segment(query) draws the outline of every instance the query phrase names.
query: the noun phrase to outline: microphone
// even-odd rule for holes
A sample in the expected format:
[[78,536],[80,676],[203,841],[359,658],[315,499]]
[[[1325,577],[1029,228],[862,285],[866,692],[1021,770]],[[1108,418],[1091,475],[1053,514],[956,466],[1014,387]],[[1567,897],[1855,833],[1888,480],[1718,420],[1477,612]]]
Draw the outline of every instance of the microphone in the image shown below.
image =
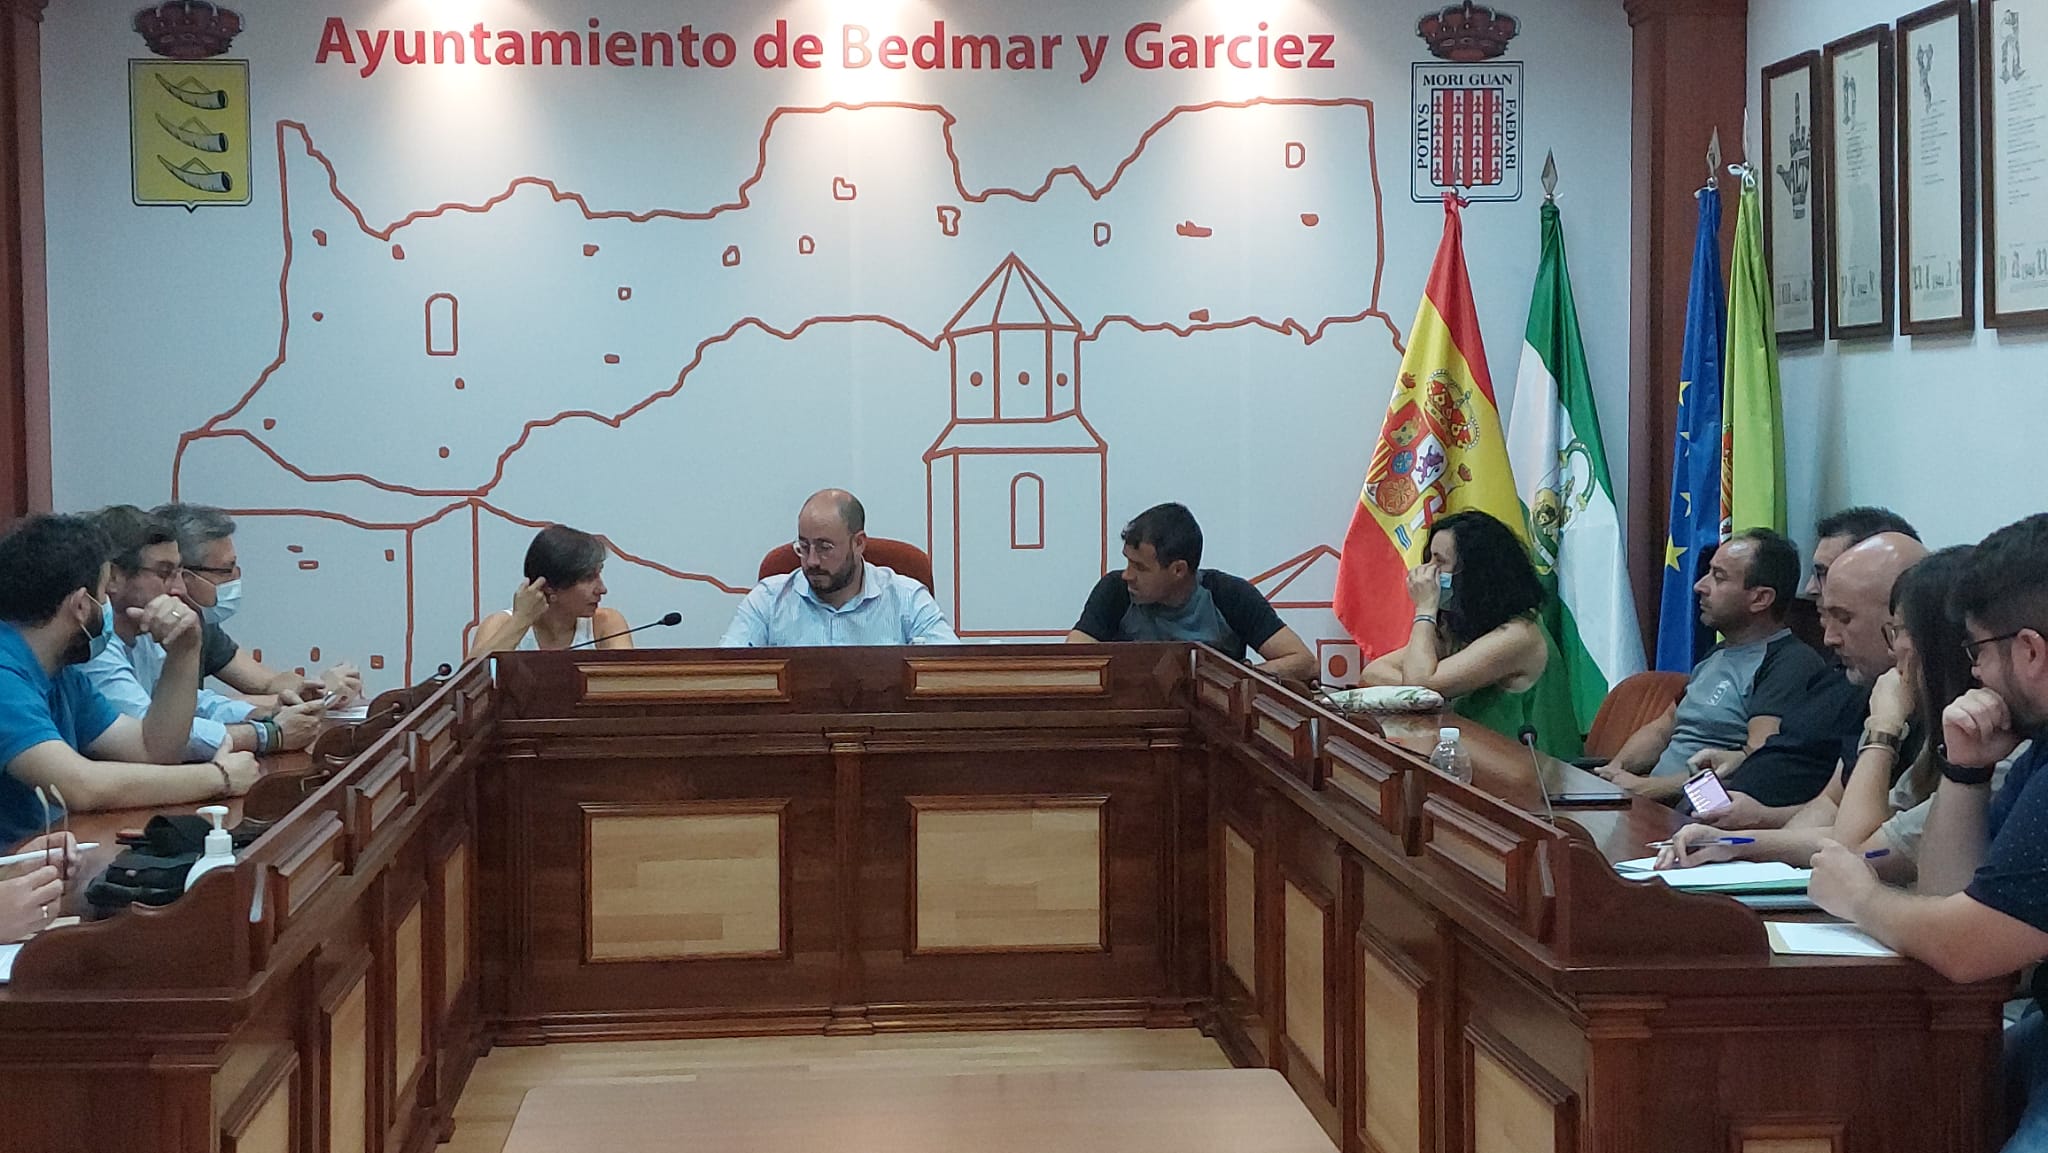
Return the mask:
[[592,646],[602,641],[656,627],[671,627],[680,623],[683,618],[681,612],[671,611],[657,620],[600,637],[594,637],[588,641],[568,646],[571,650]]
[[1536,745],[1537,731],[1534,726],[1525,724],[1518,732],[1518,739],[1528,751],[1535,780],[1543,797],[1547,822],[1555,825],[1555,815],[1550,791],[1545,783]]

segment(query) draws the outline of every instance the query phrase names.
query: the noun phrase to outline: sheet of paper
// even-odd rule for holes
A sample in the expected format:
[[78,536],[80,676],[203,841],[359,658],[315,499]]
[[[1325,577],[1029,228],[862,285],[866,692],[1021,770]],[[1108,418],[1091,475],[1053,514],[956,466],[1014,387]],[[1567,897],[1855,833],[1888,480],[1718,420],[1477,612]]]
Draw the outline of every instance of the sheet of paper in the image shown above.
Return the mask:
[[1645,880],[1654,875],[1675,888],[1688,889],[1718,888],[1741,885],[1774,884],[1793,885],[1803,883],[1812,871],[1777,862],[1732,861],[1711,863],[1688,868],[1654,871],[1654,856],[1616,863],[1616,869],[1634,880]]
[[361,721],[367,719],[369,708],[367,701],[347,708],[331,708],[326,711],[325,715],[328,719],[345,722]]
[[1782,955],[1811,955],[1857,957],[1897,957],[1897,953],[1850,924],[1766,921],[1766,928],[1773,952]]
[[0,945],[0,984],[4,984],[11,980],[11,971],[15,958],[21,947],[20,943]]

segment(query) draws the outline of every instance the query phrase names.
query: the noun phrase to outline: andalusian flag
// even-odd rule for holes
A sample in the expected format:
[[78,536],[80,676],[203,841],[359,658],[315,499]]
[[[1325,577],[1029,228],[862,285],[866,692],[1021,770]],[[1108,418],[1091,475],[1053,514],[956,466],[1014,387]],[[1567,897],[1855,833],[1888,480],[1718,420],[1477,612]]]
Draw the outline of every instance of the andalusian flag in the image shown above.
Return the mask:
[[1398,379],[1341,556],[1334,606],[1339,620],[1366,653],[1377,656],[1405,645],[1414,613],[1405,588],[1405,570],[1422,559],[1429,526],[1437,516],[1477,507],[1518,528],[1523,524],[1463,256],[1458,200],[1445,196],[1445,229],[1407,345]]
[[1772,287],[1762,247],[1760,196],[1754,175],[1743,174],[1730,279],[1723,404],[1721,535],[1724,540],[1734,531],[1762,526],[1783,533],[1786,528],[1786,486],[1778,353],[1775,339]]
[[1624,555],[1619,524],[1567,266],[1559,209],[1547,199],[1541,207],[1541,256],[1527,326],[1508,437],[1508,449],[1540,577],[1549,595],[1541,615],[1562,656],[1580,731],[1588,731],[1610,687],[1644,668],[1643,648]]

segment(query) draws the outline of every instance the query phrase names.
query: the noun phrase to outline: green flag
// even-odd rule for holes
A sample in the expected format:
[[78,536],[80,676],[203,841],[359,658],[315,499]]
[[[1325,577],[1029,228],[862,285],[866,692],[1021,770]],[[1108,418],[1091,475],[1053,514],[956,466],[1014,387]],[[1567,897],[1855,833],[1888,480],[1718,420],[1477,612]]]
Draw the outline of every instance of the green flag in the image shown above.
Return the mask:
[[1625,561],[1618,518],[1568,272],[1559,209],[1548,200],[1541,206],[1541,257],[1532,298],[1508,434],[1509,454],[1540,577],[1549,593],[1543,620],[1561,656],[1580,733],[1586,732],[1611,686],[1645,667],[1640,632]]
[[1734,531],[1762,526],[1783,533],[1786,528],[1786,485],[1778,354],[1773,323],[1772,288],[1762,246],[1760,197],[1754,176],[1743,175],[1730,280],[1724,367],[1721,535],[1724,540]]

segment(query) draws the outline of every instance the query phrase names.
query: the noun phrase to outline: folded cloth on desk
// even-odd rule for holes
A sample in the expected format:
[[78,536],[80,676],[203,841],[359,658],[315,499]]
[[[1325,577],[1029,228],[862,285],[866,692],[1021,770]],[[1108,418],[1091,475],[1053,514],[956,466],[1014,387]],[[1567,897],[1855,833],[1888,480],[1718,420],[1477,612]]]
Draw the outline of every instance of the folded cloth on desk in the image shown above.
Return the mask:
[[1378,686],[1339,690],[1328,694],[1327,698],[1332,709],[1341,713],[1366,712],[1439,712],[1446,706],[1444,697],[1433,690],[1418,686]]
[[1729,861],[1658,871],[1654,869],[1655,857],[1646,857],[1615,864],[1615,868],[1628,879],[1642,881],[1655,877],[1678,889],[1729,893],[1744,892],[1805,892],[1812,871],[1778,862]]

